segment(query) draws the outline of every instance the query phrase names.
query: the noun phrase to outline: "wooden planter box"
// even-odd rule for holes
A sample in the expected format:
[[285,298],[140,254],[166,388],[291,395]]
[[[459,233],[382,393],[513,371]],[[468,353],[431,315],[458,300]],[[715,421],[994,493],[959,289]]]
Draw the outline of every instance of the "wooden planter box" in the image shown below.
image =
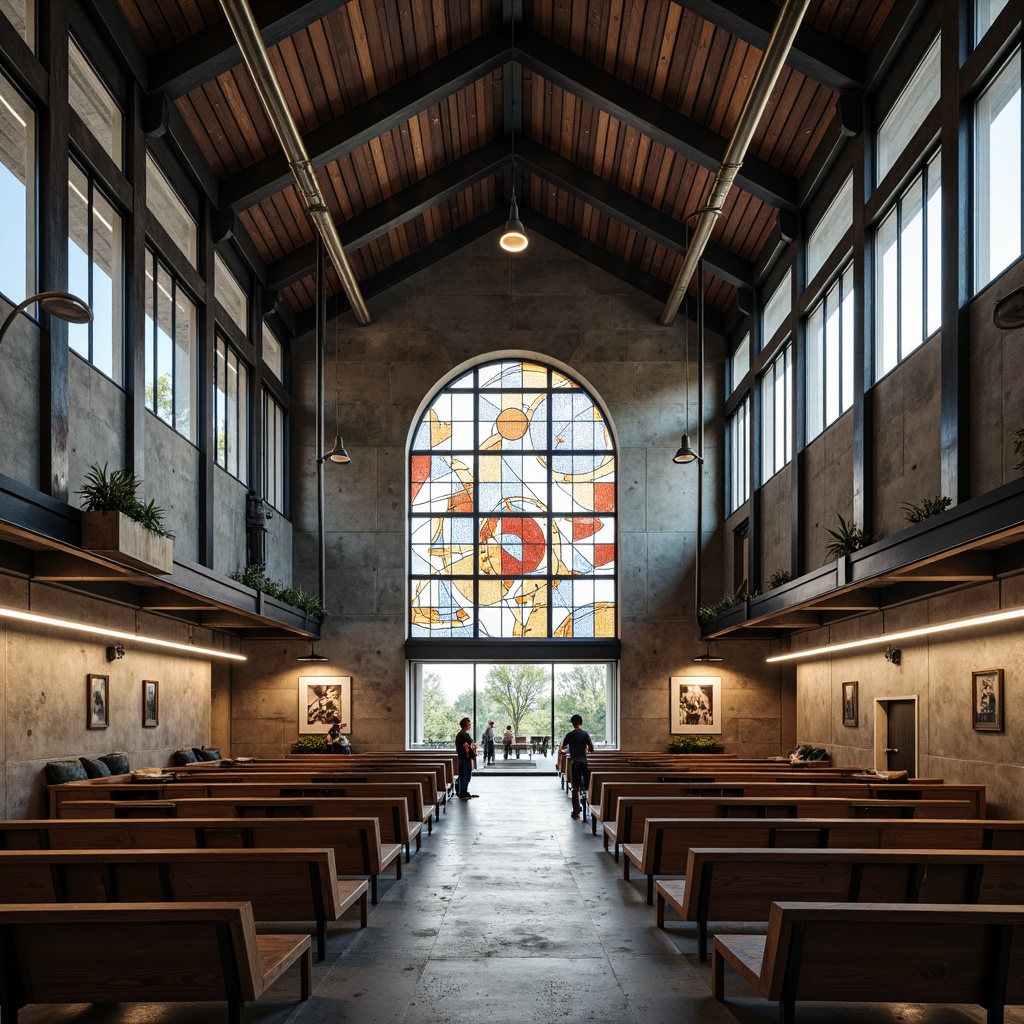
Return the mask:
[[173,539],[153,534],[138,523],[119,512],[100,512],[82,511],[82,548],[118,563],[156,575],[167,575],[173,572]]

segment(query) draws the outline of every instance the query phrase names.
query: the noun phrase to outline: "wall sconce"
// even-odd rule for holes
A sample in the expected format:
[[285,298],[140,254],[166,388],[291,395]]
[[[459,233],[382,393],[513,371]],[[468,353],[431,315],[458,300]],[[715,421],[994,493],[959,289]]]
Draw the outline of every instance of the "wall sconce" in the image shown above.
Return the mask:
[[1024,327],[1024,287],[1019,287],[1001,299],[997,300],[993,313],[993,322],[996,327],[1003,330],[1012,330]]
[[311,641],[311,649],[309,654],[298,656],[296,660],[303,663],[320,663],[329,661],[328,657],[316,652],[316,640]]
[[901,649],[891,648],[892,647],[886,649],[884,656],[886,661],[895,666],[899,666],[901,663],[901,658],[902,654]]
[[126,653],[123,645],[118,644],[114,646],[110,646],[106,648],[106,661],[111,662],[118,660],[123,659]]
[[38,301],[42,310],[59,319],[75,324],[84,324],[93,320],[93,312],[86,301],[70,293],[59,291],[45,291],[30,296],[14,307],[0,327],[0,343],[17,316],[29,306]]

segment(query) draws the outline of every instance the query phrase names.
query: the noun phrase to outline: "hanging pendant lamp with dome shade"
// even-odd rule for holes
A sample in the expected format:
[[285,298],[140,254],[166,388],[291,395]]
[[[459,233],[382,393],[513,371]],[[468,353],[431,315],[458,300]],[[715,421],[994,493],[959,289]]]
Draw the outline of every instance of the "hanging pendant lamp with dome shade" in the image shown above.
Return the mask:
[[[519,216],[515,187],[516,162],[515,157],[515,90],[513,86],[511,106],[511,145],[512,167],[511,171],[512,185],[509,218],[499,239],[499,244],[502,249],[510,253],[519,253],[527,248],[529,241]],[[515,60],[515,14],[511,21],[511,38],[512,64]]]
[[672,459],[675,464],[688,464],[695,461],[702,465],[703,459],[691,442],[689,432],[689,318],[686,306],[688,296],[684,295],[683,302],[684,336],[685,393],[685,429],[681,439],[681,443]]

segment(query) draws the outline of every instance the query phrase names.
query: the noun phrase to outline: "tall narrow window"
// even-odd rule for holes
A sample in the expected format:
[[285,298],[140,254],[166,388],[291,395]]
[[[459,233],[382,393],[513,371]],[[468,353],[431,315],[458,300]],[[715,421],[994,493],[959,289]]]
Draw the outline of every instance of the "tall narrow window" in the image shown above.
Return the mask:
[[749,499],[750,493],[749,448],[750,438],[750,399],[748,394],[728,419],[729,493],[729,514],[733,513]]
[[980,290],[1021,254],[1021,194],[1022,190],[1021,131],[1021,49],[1019,46],[975,104],[974,220],[975,224],[975,289]]
[[921,345],[923,341],[941,327],[941,156],[937,152],[901,195],[878,227],[875,243],[875,380],[881,378]]
[[727,395],[731,394],[739,385],[748,372],[750,363],[750,336],[747,332],[736,346],[729,358],[728,363]]
[[218,332],[216,339],[215,379],[214,386],[216,463],[245,484],[248,479],[248,368],[225,338]]
[[263,428],[265,500],[281,513],[285,512],[285,411],[265,389],[263,395]]
[[283,383],[284,379],[283,374],[283,347],[281,343],[269,327],[264,323],[262,327],[262,339],[263,345],[262,354],[265,367],[279,381]]
[[853,267],[851,263],[812,310],[808,318],[806,334],[806,424],[808,440],[816,436],[852,406],[854,397],[853,342]]
[[114,162],[120,169],[123,165],[123,135],[121,111],[116,101],[74,40],[69,40],[69,101],[72,108],[80,117]]
[[761,379],[761,403],[762,483],[771,478],[789,462],[792,456],[791,387],[791,344],[787,344],[766,370]]
[[784,277],[775,289],[765,305],[762,314],[762,348],[768,345],[785,323],[790,314],[792,308],[791,287],[791,272],[787,271]]
[[1006,6],[1009,0],[975,0],[975,31],[974,38],[975,44],[980,41],[1002,11]]
[[532,361],[514,358],[488,362],[460,375],[436,394],[415,429],[410,452],[410,637],[463,638],[614,638],[617,634],[616,456],[609,428],[594,398],[564,372]]
[[146,251],[146,403],[148,408],[179,433],[191,440],[194,436],[194,411],[196,407],[196,375],[197,307],[180,286],[175,276],[151,250]]
[[847,178],[808,238],[806,257],[806,282],[811,282],[842,240],[852,224],[852,174]]
[[220,255],[215,254],[215,297],[232,322],[237,326],[244,336],[248,337],[248,299],[245,290],[230,271]]
[[940,92],[940,38],[936,37],[915,70],[907,84],[884,118],[878,130],[876,146],[877,164],[877,182],[881,181],[893,166],[938,101]]
[[0,291],[15,304],[35,292],[35,114],[5,76],[0,75],[0,208],[3,212],[3,243],[0,247]]
[[69,347],[117,383],[123,380],[123,237],[121,216],[96,186],[91,176],[74,161],[69,161],[69,197],[68,289],[73,293],[87,299],[93,311],[94,319],[88,324],[68,324]]
[[146,174],[146,203],[149,211],[187,258],[192,265],[196,267],[198,228],[196,221],[151,156],[147,155]]

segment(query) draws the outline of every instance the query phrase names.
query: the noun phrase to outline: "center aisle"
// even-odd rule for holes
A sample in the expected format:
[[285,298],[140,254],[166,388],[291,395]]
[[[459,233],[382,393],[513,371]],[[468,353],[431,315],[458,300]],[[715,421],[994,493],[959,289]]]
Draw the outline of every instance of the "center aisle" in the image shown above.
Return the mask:
[[[737,1019],[711,997],[709,967],[697,964],[693,935],[679,936],[679,944],[655,926],[654,909],[646,905],[639,887],[622,882],[619,868],[586,823],[570,820],[570,804],[554,776],[473,779],[471,789],[480,799],[453,800],[434,831],[371,913],[369,929],[332,939],[332,954],[346,947],[309,1002],[291,1017],[298,1024],[359,1020],[360,1024],[524,1022],[539,1024],[581,1020],[595,1024],[677,1024],[689,1021],[726,1024]],[[682,956],[680,946],[695,953]]]

